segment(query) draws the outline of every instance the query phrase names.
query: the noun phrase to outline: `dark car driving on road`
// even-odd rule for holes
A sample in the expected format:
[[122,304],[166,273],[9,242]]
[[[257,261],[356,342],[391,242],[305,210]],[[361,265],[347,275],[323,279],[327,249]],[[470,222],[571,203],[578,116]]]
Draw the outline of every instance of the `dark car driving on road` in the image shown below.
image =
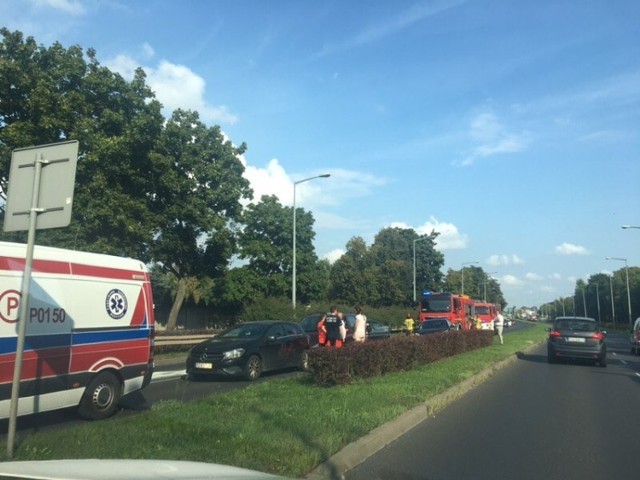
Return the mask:
[[309,337],[297,323],[280,321],[258,321],[236,325],[209,339],[195,346],[190,350],[186,364],[186,373],[192,377],[202,377],[210,375],[240,376],[251,381],[258,379],[262,372],[293,367],[297,367],[305,371],[308,367]]
[[443,332],[447,332],[455,328],[451,322],[447,318],[441,317],[443,318],[438,317],[429,319],[422,322],[417,330],[416,334],[423,335],[436,333]]
[[554,363],[563,358],[575,358],[590,359],[604,368],[607,364],[607,350],[605,341],[606,331],[601,330],[595,319],[586,317],[558,317],[554,320],[552,328],[548,329],[549,333],[547,343],[548,363]]

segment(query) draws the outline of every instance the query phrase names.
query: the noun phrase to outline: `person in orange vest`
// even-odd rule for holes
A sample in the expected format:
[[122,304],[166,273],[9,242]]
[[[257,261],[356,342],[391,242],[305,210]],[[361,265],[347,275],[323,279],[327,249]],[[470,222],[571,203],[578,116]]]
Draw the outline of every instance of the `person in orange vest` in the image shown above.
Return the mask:
[[318,345],[324,347],[326,344],[326,329],[324,325],[325,317],[324,315],[320,320],[317,325],[318,339]]

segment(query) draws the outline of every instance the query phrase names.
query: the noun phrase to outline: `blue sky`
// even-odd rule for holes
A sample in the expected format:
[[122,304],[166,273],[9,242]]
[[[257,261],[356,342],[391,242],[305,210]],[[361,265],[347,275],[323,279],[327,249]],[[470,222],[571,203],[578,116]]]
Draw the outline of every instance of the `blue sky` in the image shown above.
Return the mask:
[[235,144],[248,143],[243,160],[256,195],[276,194],[286,206],[293,202],[293,182],[327,172],[332,177],[301,183],[296,188],[296,205],[312,212],[316,220],[316,249],[319,257],[335,259],[353,236],[362,236],[370,245],[379,229],[390,226],[412,227],[419,233],[440,232],[438,248],[446,255],[445,271],[473,261],[499,281],[510,306],[537,305],[572,293],[576,279],[624,268],[624,262],[604,260],[606,256],[627,258],[629,266],[640,266],[640,229],[621,229],[624,224],[640,226],[640,4],[637,0],[442,1],[164,0],[143,1],[1,0],[0,24],[34,37],[38,43],[95,48],[99,62],[129,78],[137,65],[146,69],[148,81],[169,114],[176,107],[196,109],[208,125],[218,124]]

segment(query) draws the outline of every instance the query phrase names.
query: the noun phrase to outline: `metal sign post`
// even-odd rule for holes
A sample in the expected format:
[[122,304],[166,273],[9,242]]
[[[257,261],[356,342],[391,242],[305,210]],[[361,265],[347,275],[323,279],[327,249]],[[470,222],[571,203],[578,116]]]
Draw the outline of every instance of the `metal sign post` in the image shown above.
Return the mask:
[[78,141],[72,141],[35,147],[13,150],[4,226],[4,231],[13,231],[28,230],[28,239],[24,273],[22,282],[16,351],[10,408],[9,425],[7,444],[7,459],[13,459],[19,394],[29,299],[29,293],[36,229],[41,229],[67,226],[70,222],[77,161]]

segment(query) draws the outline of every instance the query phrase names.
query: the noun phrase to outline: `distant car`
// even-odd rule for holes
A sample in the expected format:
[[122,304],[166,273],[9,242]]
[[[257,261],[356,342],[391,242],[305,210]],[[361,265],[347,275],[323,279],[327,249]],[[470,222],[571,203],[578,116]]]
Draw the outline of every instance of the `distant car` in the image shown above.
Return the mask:
[[372,340],[377,339],[382,339],[391,337],[391,331],[390,326],[386,325],[381,322],[374,320],[368,320],[366,329],[367,333],[367,338]]
[[442,332],[448,332],[452,330],[455,330],[455,326],[446,318],[431,318],[426,320],[421,323],[416,333],[420,335],[424,335]]
[[638,355],[640,355],[640,317],[635,320],[633,327],[631,331],[630,341],[631,347],[631,353]]
[[212,375],[239,376],[251,381],[257,380],[263,372],[294,367],[304,370],[308,369],[309,337],[297,323],[281,321],[260,321],[240,324],[229,328],[221,333],[193,347],[189,352],[186,364],[187,374],[192,377],[203,377]]
[[549,363],[554,363],[563,358],[573,358],[590,359],[601,366],[606,368],[607,362],[607,349],[605,341],[606,331],[600,329],[599,325],[593,318],[585,317],[558,317],[554,320],[552,328],[548,329],[547,350]]

